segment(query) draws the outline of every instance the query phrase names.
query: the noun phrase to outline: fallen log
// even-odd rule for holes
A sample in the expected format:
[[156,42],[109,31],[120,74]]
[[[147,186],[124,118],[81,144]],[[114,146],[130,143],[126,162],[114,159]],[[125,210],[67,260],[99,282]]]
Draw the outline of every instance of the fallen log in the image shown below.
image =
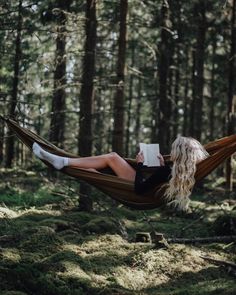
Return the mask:
[[141,242],[139,241],[146,242],[151,242],[157,245],[162,244],[165,242],[165,244],[175,243],[182,244],[192,244],[203,243],[201,244],[208,243],[227,243],[236,242],[236,235],[224,236],[203,237],[187,238],[181,238],[165,237],[163,233],[159,233],[155,232],[151,234],[148,232],[140,232],[136,233],[136,242]]
[[225,268],[226,268],[227,272],[235,277],[236,277],[236,264],[230,261],[227,261],[213,258],[206,256],[199,256],[203,259],[208,261],[213,264],[215,264],[219,266],[221,266]]
[[236,271],[236,264],[230,261],[226,261],[218,259],[213,258],[206,256],[199,256],[203,259],[213,263],[213,264],[226,266],[229,267],[234,268]]
[[166,238],[167,242],[170,243],[181,243],[186,244],[203,243],[223,243],[236,242],[236,235],[232,235],[230,236],[218,236],[210,237],[198,238],[200,237],[192,238]]

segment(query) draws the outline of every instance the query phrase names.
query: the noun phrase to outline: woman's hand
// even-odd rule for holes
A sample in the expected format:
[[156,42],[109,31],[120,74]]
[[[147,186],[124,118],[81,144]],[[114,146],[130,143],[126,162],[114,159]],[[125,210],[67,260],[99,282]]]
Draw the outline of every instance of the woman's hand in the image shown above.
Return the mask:
[[160,162],[160,166],[165,166],[165,164],[163,156],[160,154],[157,156]]
[[142,151],[141,151],[137,154],[136,158],[136,162],[139,163],[143,163],[144,161],[144,156]]

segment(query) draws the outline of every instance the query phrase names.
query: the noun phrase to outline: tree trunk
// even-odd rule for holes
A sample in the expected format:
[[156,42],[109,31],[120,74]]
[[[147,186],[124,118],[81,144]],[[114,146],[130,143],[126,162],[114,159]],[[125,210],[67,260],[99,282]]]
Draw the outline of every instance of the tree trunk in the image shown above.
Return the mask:
[[190,109],[189,105],[190,105],[188,93],[189,91],[189,48],[190,47],[186,46],[186,51],[185,70],[185,75],[184,92],[184,101],[183,124],[183,129],[182,134],[185,136],[189,135],[188,134],[188,127],[189,121],[188,119],[190,115],[189,110]]
[[[94,125],[92,131],[96,136],[95,147],[95,154],[98,155],[102,154],[103,152],[104,144],[103,146],[104,134],[104,126],[107,124],[103,121],[105,120],[104,118],[102,98],[102,93],[101,89],[98,89],[97,93],[96,91],[95,104],[95,112],[96,116],[94,118]],[[100,79],[99,83],[101,86],[101,77],[98,77],[99,81]]]
[[2,164],[3,160],[3,147],[4,131],[4,124],[1,124],[0,127],[0,165]]
[[[1,165],[3,161],[3,157],[4,141],[4,123],[3,125],[1,121],[0,128],[0,165]],[[5,110],[3,106],[4,106],[6,102],[5,101],[5,96],[7,96],[3,93],[2,95],[3,107],[0,102],[0,112],[4,117]],[[0,71],[0,91],[1,93],[4,85],[4,80],[2,76],[2,74]],[[4,53],[4,45],[2,41],[0,45]],[[0,68],[2,68],[2,58],[0,58]]]
[[194,118],[195,114],[195,103],[196,105],[195,98],[195,91],[194,87],[196,63],[196,55],[195,50],[193,47],[191,51],[192,62],[191,77],[192,95],[190,102],[190,110],[189,114],[191,119],[190,118],[189,126],[189,130],[188,134],[192,136],[194,136],[194,128],[195,122]]
[[[154,94],[154,96],[152,100],[151,101],[151,112],[150,116],[151,122],[150,121],[151,129],[151,142],[158,142],[158,124],[160,119],[159,104],[159,98],[158,100],[159,94],[159,90],[158,71],[158,67],[155,67],[153,72],[153,76],[152,78],[154,82],[153,88]],[[158,60],[158,56],[155,61],[154,62]]]
[[[167,99],[166,104],[167,102],[167,108],[169,115],[168,129],[166,131],[166,136],[168,139],[166,146],[166,151],[168,151],[170,147],[170,140],[172,137],[176,122],[174,120],[175,104],[173,103],[175,98],[174,93],[174,71],[173,69],[169,69],[168,73],[167,88]],[[170,55],[169,64],[172,64],[174,59],[171,53]]]
[[207,31],[206,21],[206,17],[205,0],[200,0],[196,5],[196,20],[198,25],[197,34],[196,46],[195,55],[195,66],[193,80],[193,119],[192,117],[193,123],[193,132],[192,136],[196,137],[199,140],[201,140],[202,128],[203,106],[203,99],[204,77],[204,67],[205,49],[206,29]]
[[[126,139],[125,156],[127,157],[129,156],[130,140],[130,133],[131,115],[132,112],[131,112],[133,97],[133,86],[134,78],[132,73],[130,74],[129,87],[129,94],[128,103],[127,118],[126,135]],[[135,45],[133,41],[131,44],[131,65],[132,69],[134,67],[135,57]]]
[[182,46],[181,48],[181,46],[183,42],[183,32],[181,20],[183,17],[181,9],[181,5],[179,0],[175,0],[175,14],[176,15],[172,16],[173,21],[173,25],[175,25],[177,29],[178,38],[174,41],[175,47],[175,51],[176,53],[174,58],[173,59],[175,64],[174,79],[174,98],[171,100],[174,100],[173,115],[173,120],[172,118],[173,124],[173,132],[172,139],[176,138],[179,132],[180,128],[180,116],[179,109],[180,101],[181,77],[180,73],[182,64],[181,53]]
[[[94,96],[94,87],[95,63],[96,35],[97,33],[96,6],[96,1],[92,0],[87,0],[86,9],[86,31],[85,50],[85,54],[83,62],[83,68],[82,85],[80,95],[80,112],[79,127],[80,125],[79,134],[79,154],[82,156],[90,156],[92,151],[92,108]],[[92,199],[88,195],[90,191],[89,187],[85,184],[82,184],[80,191],[81,195],[80,200],[80,210],[91,211],[92,209]]]
[[158,130],[158,141],[162,148],[162,152],[165,153],[169,150],[170,139],[169,137],[170,123],[170,119],[171,113],[169,107],[168,94],[167,89],[168,91],[168,80],[170,61],[170,48],[171,50],[170,41],[171,36],[170,31],[169,7],[167,0],[162,0],[161,19],[161,40],[159,46],[159,62],[158,66],[159,72],[159,119],[158,126],[155,126],[156,130]]
[[[228,121],[227,130],[228,134],[233,134],[234,132],[235,116],[235,107],[236,95],[235,82],[236,54],[236,0],[233,0],[232,14],[231,23],[231,46],[229,62],[229,74],[228,95],[228,108],[227,117]],[[226,165],[226,185],[229,190],[232,190],[233,186],[232,175],[232,157],[231,157],[227,160]]]
[[210,130],[209,139],[212,140],[215,138],[214,132],[215,124],[215,103],[216,105],[215,96],[215,89],[216,85],[215,80],[215,71],[216,65],[215,61],[216,53],[216,45],[217,45],[216,41],[216,37],[215,35],[211,38],[213,38],[212,51],[212,65],[211,72],[210,91],[211,95],[210,100]]
[[126,38],[127,26],[126,22],[128,9],[128,0],[120,0],[120,18],[119,37],[119,41],[117,67],[117,79],[116,83],[117,87],[116,93],[114,99],[114,126],[112,140],[112,150],[123,156],[124,146],[124,96],[125,74],[125,68],[126,46]]
[[[13,118],[15,117],[15,111],[17,103],[18,90],[19,78],[20,65],[21,57],[21,43],[22,25],[23,21],[22,12],[22,0],[19,0],[18,9],[18,14],[17,29],[15,47],[14,68],[14,72],[12,88],[12,92],[9,109],[9,116]],[[5,167],[11,167],[14,156],[14,149],[15,139],[13,133],[9,130],[7,134],[6,145],[6,158]]]
[[174,93],[174,101],[175,101],[174,105],[175,105],[173,113],[173,138],[176,138],[178,133],[179,127],[179,100],[180,94],[179,95],[180,88],[179,90],[180,82],[180,69],[178,65],[180,65],[179,50],[177,47],[178,52],[177,55],[177,64],[175,72],[175,76]]
[[66,90],[65,92],[66,83],[66,23],[67,19],[65,11],[69,11],[70,1],[66,1],[64,4],[61,0],[58,1],[57,27],[56,47],[55,56],[55,62],[54,81],[54,85],[51,110],[50,134],[49,138],[52,143],[62,148],[64,147],[65,118],[66,104]]
[[136,114],[135,129],[135,133],[134,131],[136,142],[137,147],[140,140],[140,132],[141,126],[140,122],[141,112],[142,103],[141,99],[143,83],[142,84],[142,79],[143,78],[139,77],[138,82],[137,96],[136,101],[137,101],[136,105],[136,109],[135,114]]

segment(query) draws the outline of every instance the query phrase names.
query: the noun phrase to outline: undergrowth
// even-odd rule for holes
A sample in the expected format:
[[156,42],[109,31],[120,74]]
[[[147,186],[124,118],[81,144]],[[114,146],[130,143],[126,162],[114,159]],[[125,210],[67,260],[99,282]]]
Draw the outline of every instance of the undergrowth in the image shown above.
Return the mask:
[[185,245],[181,244],[169,244],[169,247],[158,247],[152,243],[135,243],[135,233],[140,232],[161,232],[166,237],[181,237],[190,238],[229,234],[233,234],[227,225],[227,216],[235,218],[236,205],[235,196],[226,194],[217,187],[213,189],[194,193],[191,204],[191,212],[184,214],[168,208],[143,212],[132,210],[111,202],[109,198],[93,190],[91,194],[94,200],[94,209],[92,213],[78,211],[79,199],[79,182],[66,178],[54,178],[50,181],[42,174],[23,171],[8,171],[1,170],[0,175],[3,180],[0,185],[0,294],[7,295],[33,295],[124,294],[198,295],[207,294],[222,294],[226,295],[235,294],[236,288],[235,276],[227,268],[210,263],[200,257],[206,256],[236,263],[235,255],[236,247],[234,243],[222,244],[218,243]]

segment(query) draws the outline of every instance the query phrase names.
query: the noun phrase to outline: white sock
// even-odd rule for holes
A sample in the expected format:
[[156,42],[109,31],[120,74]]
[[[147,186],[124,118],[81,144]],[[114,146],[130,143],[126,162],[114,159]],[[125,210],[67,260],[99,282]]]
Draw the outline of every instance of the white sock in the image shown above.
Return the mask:
[[32,147],[33,151],[33,152],[37,157],[43,160],[45,160],[51,164],[55,168],[59,170],[63,168],[64,166],[68,166],[69,159],[66,157],[64,157],[58,156],[48,152],[41,148],[39,144],[35,142],[34,143]]

